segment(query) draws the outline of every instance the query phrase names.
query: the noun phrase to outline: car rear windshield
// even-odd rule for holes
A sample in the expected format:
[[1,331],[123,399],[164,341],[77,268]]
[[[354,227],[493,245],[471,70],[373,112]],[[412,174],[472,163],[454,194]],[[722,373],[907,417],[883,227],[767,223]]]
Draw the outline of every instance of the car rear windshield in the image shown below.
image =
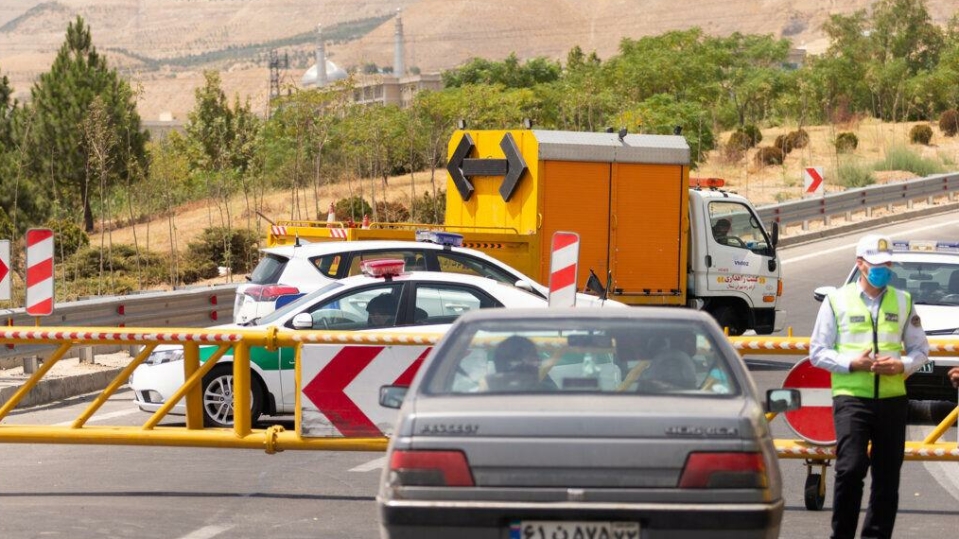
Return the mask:
[[285,257],[274,254],[266,254],[260,261],[254,269],[250,277],[250,282],[263,285],[278,283],[280,277],[289,259]]
[[650,320],[638,326],[635,319],[598,319],[586,319],[535,321],[485,321],[462,328],[440,352],[424,381],[425,393],[432,394],[574,393],[675,394],[698,396],[738,395],[740,391],[726,357],[705,326],[687,321]]

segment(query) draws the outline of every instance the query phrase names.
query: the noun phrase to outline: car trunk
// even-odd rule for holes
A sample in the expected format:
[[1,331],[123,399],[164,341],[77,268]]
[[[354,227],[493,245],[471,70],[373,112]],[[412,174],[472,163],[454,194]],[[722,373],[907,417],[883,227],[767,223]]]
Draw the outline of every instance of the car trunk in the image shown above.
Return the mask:
[[[515,496],[516,489],[542,501],[566,499],[569,488],[586,489],[591,501],[641,501],[645,498],[663,500],[663,489],[676,490],[676,501],[711,500],[704,492],[679,494],[678,484],[690,452],[760,452],[750,421],[741,419],[745,398],[716,398],[607,396],[571,395],[522,396],[418,398],[410,450],[455,449],[464,451],[477,488],[492,489],[482,495],[505,499]],[[725,501],[755,501],[756,491],[736,494]],[[472,416],[463,410],[483,409],[482,415]],[[451,436],[448,432],[469,432]]]

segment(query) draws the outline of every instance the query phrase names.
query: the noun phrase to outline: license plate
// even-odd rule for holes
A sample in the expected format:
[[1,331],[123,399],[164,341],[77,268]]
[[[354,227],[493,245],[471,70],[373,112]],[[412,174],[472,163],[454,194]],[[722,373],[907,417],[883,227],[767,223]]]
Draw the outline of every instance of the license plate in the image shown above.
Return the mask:
[[638,522],[582,521],[520,521],[511,523],[509,539],[552,539],[556,538],[567,539],[581,538],[640,539],[640,527]]
[[934,361],[929,361],[921,366],[916,372],[922,374],[932,374],[934,371]]

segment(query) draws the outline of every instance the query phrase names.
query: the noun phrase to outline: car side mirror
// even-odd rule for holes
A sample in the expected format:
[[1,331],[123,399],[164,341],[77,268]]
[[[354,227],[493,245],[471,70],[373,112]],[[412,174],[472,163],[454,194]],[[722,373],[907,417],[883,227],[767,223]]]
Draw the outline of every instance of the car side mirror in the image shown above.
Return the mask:
[[795,389],[769,389],[766,394],[765,411],[773,413],[781,413],[799,409],[801,406],[801,394],[799,390]]
[[380,387],[379,394],[379,405],[386,408],[398,409],[401,407],[409,388],[405,386],[386,385]]
[[814,291],[813,296],[816,301],[821,302],[831,293],[837,289],[833,286],[823,286],[821,287],[817,287]]
[[294,329],[313,329],[313,321],[312,317],[310,313],[300,313],[294,316],[292,321],[292,325]]
[[778,222],[773,222],[772,227],[772,232],[771,243],[773,247],[778,245],[780,229]]

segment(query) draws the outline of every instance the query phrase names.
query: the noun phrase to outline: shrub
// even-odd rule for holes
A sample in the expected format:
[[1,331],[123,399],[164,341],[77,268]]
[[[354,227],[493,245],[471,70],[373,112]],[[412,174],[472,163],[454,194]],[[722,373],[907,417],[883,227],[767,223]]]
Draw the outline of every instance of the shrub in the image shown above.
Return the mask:
[[852,161],[848,162],[840,163],[838,170],[839,183],[848,188],[853,188],[864,187],[875,183],[875,178],[871,169]]
[[0,238],[12,238],[14,235],[14,226],[12,221],[3,207],[0,207]]
[[55,258],[58,262],[64,260],[72,255],[82,248],[89,246],[90,242],[88,236],[81,226],[71,220],[65,219],[56,219],[50,218],[43,226],[54,231],[55,237]]
[[909,135],[910,141],[915,144],[929,145],[933,135],[933,132],[930,126],[923,124],[917,124],[911,128]]
[[792,141],[788,135],[789,134],[782,134],[777,136],[774,142],[773,147],[781,151],[784,156],[792,151],[793,147],[792,145]]
[[742,131],[737,130],[731,133],[726,143],[726,147],[731,151],[739,150],[744,151],[752,147],[753,145],[749,136]]
[[408,222],[410,217],[410,212],[404,205],[398,202],[382,201],[376,204],[376,210],[377,220],[384,222]]
[[438,190],[435,197],[428,191],[424,192],[422,196],[413,201],[411,212],[411,220],[416,223],[435,224],[442,224],[445,219],[446,195],[445,190]]
[[364,215],[372,215],[372,207],[365,199],[359,196],[344,198],[336,202],[335,207],[337,216],[339,220],[344,221],[352,220],[356,222],[360,222]]
[[[163,283],[168,273],[167,258],[151,251],[140,250],[139,257],[134,246],[126,244],[114,244],[101,249],[98,245],[93,247],[87,246],[83,247],[59,264],[57,272],[62,272],[65,281],[69,282],[69,286],[57,287],[57,297],[61,300],[72,300],[82,297],[100,294],[126,294],[145,287]],[[101,277],[101,262],[103,270]]]
[[858,137],[853,132],[842,132],[837,135],[834,144],[838,153],[846,153],[851,152],[858,148]]
[[755,156],[756,163],[761,166],[774,165],[782,165],[784,158],[784,153],[779,147],[760,147]]
[[940,129],[946,137],[951,137],[956,136],[959,131],[959,111],[950,108],[942,113],[939,119],[939,127]]
[[798,149],[805,148],[808,144],[810,139],[808,133],[804,129],[800,128],[787,134],[787,138],[789,141],[793,149],[800,148]]
[[215,271],[217,266],[229,267],[233,273],[247,273],[258,259],[258,239],[254,231],[247,229],[236,229],[221,227],[212,227],[204,230],[197,240],[188,244],[188,251],[187,260],[195,261],[202,267],[208,261],[214,265],[214,274],[209,276],[209,271],[204,272],[205,278],[216,277]]
[[739,131],[745,134],[749,138],[750,142],[750,147],[754,147],[762,141],[763,137],[760,129],[753,124],[745,124]]
[[886,154],[883,160],[875,164],[873,168],[876,170],[899,170],[908,171],[920,176],[927,176],[943,172],[944,168],[939,161],[923,157],[915,152],[903,146],[893,146],[887,150]]

